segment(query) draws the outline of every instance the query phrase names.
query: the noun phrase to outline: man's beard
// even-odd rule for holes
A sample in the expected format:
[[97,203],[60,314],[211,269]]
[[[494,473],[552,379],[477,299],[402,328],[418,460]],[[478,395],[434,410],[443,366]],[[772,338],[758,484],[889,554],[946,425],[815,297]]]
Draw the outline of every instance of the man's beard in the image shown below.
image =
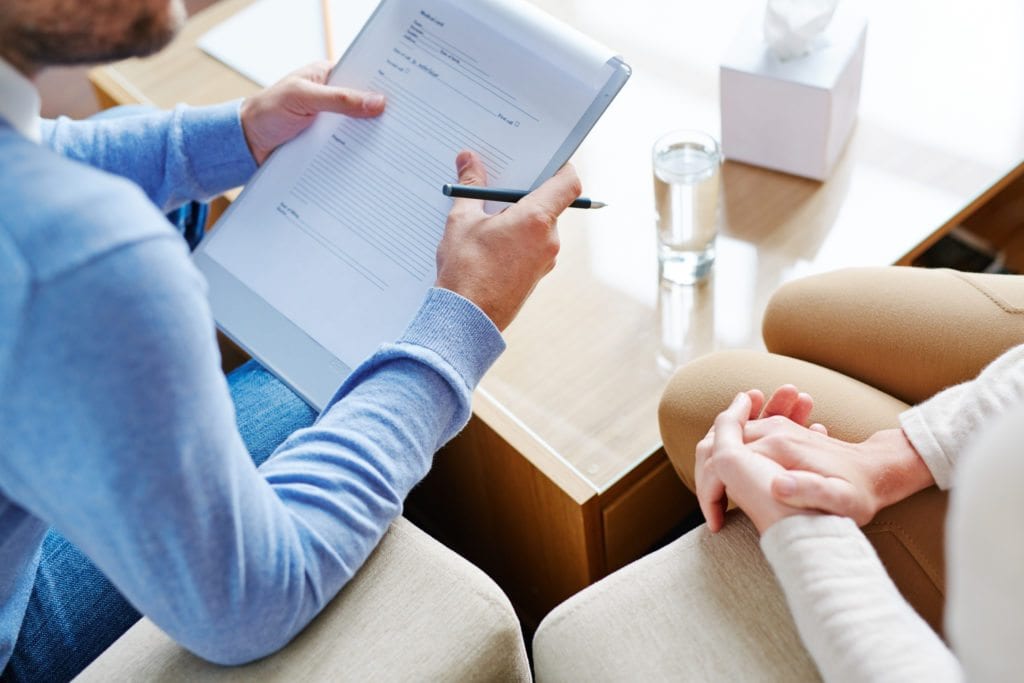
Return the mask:
[[183,6],[179,3],[172,3],[169,17],[146,11],[141,13],[124,32],[115,37],[99,36],[90,24],[103,21],[101,16],[73,28],[66,26],[54,29],[43,26],[15,27],[5,36],[8,47],[14,50],[22,59],[40,66],[102,63],[131,57],[143,57],[154,53],[163,48],[174,38],[184,21]]

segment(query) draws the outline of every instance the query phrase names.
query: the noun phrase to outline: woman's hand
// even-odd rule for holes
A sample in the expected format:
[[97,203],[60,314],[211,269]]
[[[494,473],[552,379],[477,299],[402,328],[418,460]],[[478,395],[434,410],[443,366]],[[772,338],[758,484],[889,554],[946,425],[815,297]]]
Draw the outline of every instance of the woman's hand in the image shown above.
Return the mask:
[[749,422],[744,429],[744,439],[750,449],[782,466],[786,470],[773,481],[772,492],[778,501],[787,505],[849,517],[862,526],[868,523],[878,511],[934,484],[934,478],[901,429],[881,430],[862,443],[851,443],[830,437],[822,431],[807,429],[789,420],[774,418]]
[[[761,534],[782,518],[797,514],[815,514],[811,512],[780,503],[772,494],[771,487],[775,478],[785,472],[781,465],[754,452],[744,442],[744,427],[750,422],[752,414],[757,414],[757,406],[748,391],[737,395],[731,405],[716,418],[713,428],[702,444],[706,441],[703,468],[721,482],[729,497],[746,513]],[[716,531],[722,526],[720,521],[712,530]]]
[[[722,528],[728,501],[726,497],[724,484],[714,471],[706,466],[707,461],[710,456],[714,438],[714,426],[696,447],[695,468],[695,482],[698,501],[710,529],[715,533]],[[761,390],[753,389],[746,392],[750,402],[749,419],[776,417],[791,421],[797,425],[804,425],[808,420],[813,408],[813,402],[810,395],[800,392],[792,385],[782,385],[766,402]],[[812,425],[812,429],[825,431],[820,425]]]

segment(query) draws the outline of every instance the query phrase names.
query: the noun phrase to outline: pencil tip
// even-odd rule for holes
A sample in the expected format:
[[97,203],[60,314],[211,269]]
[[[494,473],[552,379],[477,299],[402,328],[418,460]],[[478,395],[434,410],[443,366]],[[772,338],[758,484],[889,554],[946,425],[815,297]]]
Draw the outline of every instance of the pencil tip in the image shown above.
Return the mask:
[[606,207],[607,205],[606,203],[598,201],[592,201],[590,208],[593,209],[597,209]]

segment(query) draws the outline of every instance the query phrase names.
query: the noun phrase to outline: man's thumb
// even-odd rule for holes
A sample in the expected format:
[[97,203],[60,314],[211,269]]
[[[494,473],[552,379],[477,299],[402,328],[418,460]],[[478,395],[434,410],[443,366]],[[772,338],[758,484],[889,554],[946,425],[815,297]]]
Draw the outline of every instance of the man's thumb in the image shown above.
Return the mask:
[[[486,185],[487,177],[486,170],[478,155],[468,150],[462,150],[455,159],[458,180],[458,184],[482,187]],[[453,200],[452,211],[459,212],[482,211],[483,202],[479,200],[466,198],[457,198]]]
[[459,184],[478,186],[482,187],[487,185],[486,169],[479,156],[474,152],[467,150],[462,150],[456,158],[456,166]]

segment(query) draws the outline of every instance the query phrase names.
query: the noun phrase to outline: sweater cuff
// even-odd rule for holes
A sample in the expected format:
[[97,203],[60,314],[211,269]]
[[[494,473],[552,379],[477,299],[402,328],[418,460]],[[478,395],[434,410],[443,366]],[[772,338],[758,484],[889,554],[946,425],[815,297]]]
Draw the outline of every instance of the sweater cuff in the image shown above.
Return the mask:
[[397,343],[415,345],[431,350],[442,358],[456,370],[471,391],[475,388],[483,376],[504,350],[506,345],[499,330],[485,313],[469,300],[449,290],[435,287],[430,289],[416,316]]
[[954,461],[945,453],[929,428],[926,420],[920,407],[914,407],[900,414],[899,419],[902,429],[907,438],[918,453],[931,473],[938,487],[943,490],[948,490],[952,485],[952,480],[954,469]]
[[235,187],[243,185],[251,178],[257,168],[245,138],[240,116],[241,99],[232,102],[206,107],[189,107],[181,105],[183,145],[194,177],[201,192],[207,196],[214,196]]
[[863,538],[863,534],[852,519],[834,515],[810,514],[795,514],[781,519],[771,526],[762,534],[760,542],[763,551],[770,561],[784,549],[807,539],[819,539],[825,537],[840,537]]

